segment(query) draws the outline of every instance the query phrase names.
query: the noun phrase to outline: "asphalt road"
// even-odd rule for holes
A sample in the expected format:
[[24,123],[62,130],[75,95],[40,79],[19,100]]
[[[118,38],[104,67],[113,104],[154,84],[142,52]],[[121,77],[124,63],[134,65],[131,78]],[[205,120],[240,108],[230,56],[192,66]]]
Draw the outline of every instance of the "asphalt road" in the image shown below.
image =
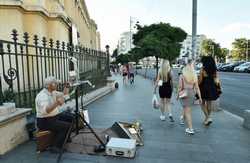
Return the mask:
[[[244,113],[244,110],[249,109],[250,109],[250,74],[248,73],[239,73],[223,72],[219,72],[220,78],[222,84],[222,88],[223,94],[221,95],[220,102],[220,107],[232,113],[242,117]],[[155,70],[151,69],[149,69],[146,76],[152,79],[155,77]],[[175,78],[176,81],[177,79],[177,70],[174,70]],[[144,70],[139,70],[140,73],[144,74],[145,70],[143,69]]]
[[242,73],[221,72],[219,73],[222,84],[222,89],[223,93],[221,97],[221,100],[220,105],[223,109],[227,110],[232,113],[238,115],[242,117],[245,109],[250,109],[250,74]]

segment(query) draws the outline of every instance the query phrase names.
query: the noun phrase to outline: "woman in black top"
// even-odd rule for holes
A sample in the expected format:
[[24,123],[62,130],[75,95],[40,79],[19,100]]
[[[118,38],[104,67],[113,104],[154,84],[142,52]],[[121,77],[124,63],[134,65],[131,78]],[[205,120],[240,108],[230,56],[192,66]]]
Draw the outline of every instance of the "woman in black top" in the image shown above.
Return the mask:
[[203,65],[199,77],[199,84],[202,100],[203,101],[202,105],[202,109],[204,113],[205,116],[204,125],[210,125],[212,122],[211,114],[214,100],[217,100],[221,92],[220,91],[220,84],[218,76],[216,69],[216,64],[214,60],[211,56],[204,56],[201,61]]
[[165,113],[168,112],[168,117],[169,115],[170,122],[174,122],[174,120],[171,111],[170,105],[170,101],[172,94],[172,87],[173,89],[172,78],[171,68],[169,62],[169,61],[164,59],[161,64],[161,67],[158,74],[155,87],[155,91],[153,92],[157,92],[156,91],[157,86],[159,86],[159,95],[161,99],[161,104],[160,108],[161,112],[160,118],[163,122],[166,118],[165,117]]

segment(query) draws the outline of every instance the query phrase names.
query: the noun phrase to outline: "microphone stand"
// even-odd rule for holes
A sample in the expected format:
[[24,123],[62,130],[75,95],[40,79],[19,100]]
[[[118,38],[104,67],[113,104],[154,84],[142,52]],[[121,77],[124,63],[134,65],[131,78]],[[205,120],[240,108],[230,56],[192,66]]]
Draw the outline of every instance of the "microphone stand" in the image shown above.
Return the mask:
[[[96,133],[93,129],[81,114],[80,115],[79,109],[78,100],[80,92],[79,90],[81,85],[86,84],[90,85],[93,88],[96,86],[92,85],[88,80],[86,81],[82,81],[78,83],[72,85],[75,86],[76,86],[75,93],[75,102],[76,106],[75,113],[75,124],[76,128],[75,131],[75,135],[76,137],[79,133],[79,123],[78,125],[79,118],[83,121],[85,125],[89,128],[92,134],[93,134],[100,144],[99,146],[96,146],[94,151],[96,152],[100,152],[105,151],[106,145]],[[71,127],[68,132],[64,141],[64,143],[62,147],[62,149],[58,157],[57,162],[58,163],[60,162],[62,156],[64,151],[64,147],[68,139],[71,135],[72,131],[72,126],[74,125],[71,125]],[[82,97],[81,98],[81,108],[83,108],[83,104]]]

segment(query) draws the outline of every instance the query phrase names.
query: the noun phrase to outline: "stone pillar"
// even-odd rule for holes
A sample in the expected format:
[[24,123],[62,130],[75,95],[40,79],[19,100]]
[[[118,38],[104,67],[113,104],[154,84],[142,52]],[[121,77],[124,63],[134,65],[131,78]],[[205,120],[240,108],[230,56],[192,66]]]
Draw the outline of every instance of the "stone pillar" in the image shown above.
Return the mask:
[[110,49],[109,45],[106,45],[105,47],[106,49],[107,61],[106,65],[107,63],[107,76],[110,77],[111,77],[110,70],[110,60],[109,47]]
[[26,127],[27,121],[26,116],[31,113],[31,109],[18,108],[20,109],[15,108],[15,104],[13,103],[3,103],[3,104],[0,108],[0,133],[5,133],[0,135],[0,156],[13,149],[20,144],[21,144],[29,139],[28,134]]

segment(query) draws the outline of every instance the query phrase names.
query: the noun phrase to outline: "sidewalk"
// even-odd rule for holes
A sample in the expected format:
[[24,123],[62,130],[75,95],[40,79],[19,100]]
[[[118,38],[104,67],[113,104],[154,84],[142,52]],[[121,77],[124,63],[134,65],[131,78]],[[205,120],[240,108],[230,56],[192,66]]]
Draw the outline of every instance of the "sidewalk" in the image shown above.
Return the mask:
[[[135,79],[135,86],[123,85],[122,80],[120,76],[114,77],[119,83],[119,89],[113,93],[102,98],[93,103],[88,106],[91,125],[95,128],[109,128],[114,122],[119,121],[132,122],[136,120],[141,122],[144,130],[143,132],[144,146],[138,147],[136,157],[132,159],[99,156],[83,155],[67,153],[64,154],[61,163],[137,163],[165,163],[167,162],[174,163],[250,163],[250,131],[246,130],[242,127],[242,120],[235,117],[223,111],[214,113],[213,117],[214,121],[208,129],[202,125],[203,117],[201,110],[197,105],[193,110],[193,125],[196,132],[193,136],[186,135],[184,131],[185,126],[179,126],[179,117],[181,110],[180,104],[172,97],[172,105],[173,115],[175,119],[175,123],[171,124],[168,120],[162,122],[159,118],[160,113],[159,110],[153,110],[151,103],[153,85],[152,81],[143,78],[137,75]],[[35,153],[35,142],[28,142],[4,156],[0,160],[1,163],[27,163],[31,162],[48,163],[56,162],[56,155],[44,152],[37,157]]]

